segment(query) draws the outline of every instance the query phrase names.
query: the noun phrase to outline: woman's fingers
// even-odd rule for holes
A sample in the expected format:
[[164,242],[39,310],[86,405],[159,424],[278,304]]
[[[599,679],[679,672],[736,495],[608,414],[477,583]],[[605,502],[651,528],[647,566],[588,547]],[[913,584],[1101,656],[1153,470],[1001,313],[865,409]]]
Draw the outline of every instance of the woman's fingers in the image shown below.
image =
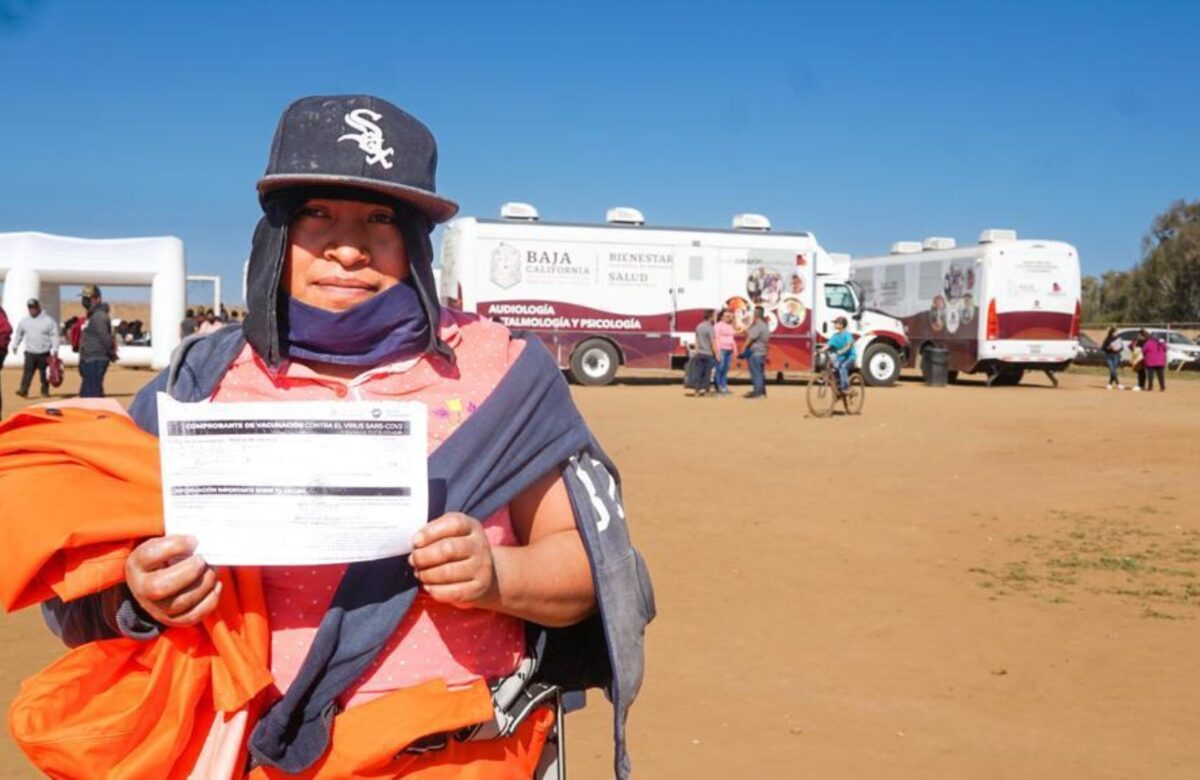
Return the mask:
[[176,535],[147,540],[136,547],[126,563],[126,583],[135,600],[154,620],[171,625],[190,625],[214,609],[220,589],[217,575],[200,556],[192,554],[198,544],[194,537]]
[[410,562],[414,569],[420,570],[471,557],[481,547],[480,540],[487,542],[479,522],[468,516],[460,513],[450,513],[431,521],[413,536],[413,550],[410,557]]
[[410,557],[410,562],[426,593],[437,601],[465,607],[487,605],[496,592],[495,566],[491,546],[481,525],[477,520],[460,513],[450,513],[434,520],[415,534],[413,538],[414,549]]
[[137,571],[148,572],[168,566],[173,559],[190,556],[196,547],[197,541],[194,537],[179,535],[172,535],[148,540],[138,545],[130,556],[126,567]]
[[195,624],[215,610],[223,587],[219,580],[215,585],[201,601],[184,613],[174,616],[165,622],[172,625],[186,626]]
[[478,523],[472,518],[462,513],[453,512],[441,516],[429,522],[413,535],[412,540],[414,548],[421,548],[445,538],[468,535]]
[[205,575],[207,568],[206,562],[198,556],[192,555],[167,567],[144,574],[141,580],[139,589],[142,596],[159,604],[170,601],[183,592],[197,584]]
[[452,584],[472,581],[480,576],[481,563],[473,559],[458,560],[428,568],[417,570],[417,575],[422,584],[428,586]]
[[476,545],[472,545],[472,540],[465,536],[457,536],[436,541],[424,547],[414,550],[410,558],[410,562],[414,569],[419,571],[470,558]]
[[196,606],[208,596],[219,584],[216,571],[211,568],[206,568],[198,579],[174,596],[159,602],[159,606],[167,615],[175,617],[187,612]]
[[427,586],[424,591],[437,602],[449,604],[465,608],[473,607],[479,592],[479,588],[473,588],[467,584],[460,583],[456,584]]

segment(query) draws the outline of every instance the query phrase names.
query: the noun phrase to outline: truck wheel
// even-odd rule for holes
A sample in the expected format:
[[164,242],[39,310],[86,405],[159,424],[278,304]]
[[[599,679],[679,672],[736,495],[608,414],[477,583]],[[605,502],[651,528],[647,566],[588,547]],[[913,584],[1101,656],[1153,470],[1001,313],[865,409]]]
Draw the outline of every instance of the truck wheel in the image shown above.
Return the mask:
[[615,375],[619,364],[617,352],[611,344],[601,339],[590,339],[580,344],[572,353],[569,371],[572,379],[578,384],[596,386],[610,384]]
[[998,374],[991,384],[994,386],[1014,386],[1019,385],[1023,378],[1025,371],[1021,368],[1006,368],[1000,370]]
[[865,379],[869,386],[890,386],[896,382],[901,371],[899,354],[890,344],[876,343],[869,346],[865,352],[863,362]]

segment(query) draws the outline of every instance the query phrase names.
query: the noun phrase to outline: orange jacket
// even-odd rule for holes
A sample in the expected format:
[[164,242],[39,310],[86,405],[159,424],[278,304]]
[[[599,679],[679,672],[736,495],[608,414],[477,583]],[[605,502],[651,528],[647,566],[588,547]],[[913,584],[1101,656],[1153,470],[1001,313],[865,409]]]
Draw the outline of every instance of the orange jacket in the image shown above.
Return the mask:
[[[146,642],[123,638],[97,641],[76,648],[24,683],[9,712],[9,731],[30,760],[44,773],[53,778],[189,778],[215,725],[244,710],[252,724],[255,712],[276,695],[268,668],[269,628],[259,572],[254,566],[221,569],[223,591],[216,611],[195,627],[167,629],[157,640]],[[55,596],[68,601],[124,582],[124,561],[140,539],[163,534],[158,442],[122,414],[82,409],[33,407],[0,424],[0,546],[6,557],[0,569],[0,600],[8,612]],[[330,752],[305,778],[530,777],[554,718],[549,710],[532,715],[510,739],[452,744],[445,749],[419,755],[397,752],[423,735],[456,730],[492,718],[491,694],[483,681],[455,691],[433,681],[382,697],[337,715]],[[283,775],[259,767],[248,774],[256,780],[273,780]],[[236,766],[245,767],[244,744]]]

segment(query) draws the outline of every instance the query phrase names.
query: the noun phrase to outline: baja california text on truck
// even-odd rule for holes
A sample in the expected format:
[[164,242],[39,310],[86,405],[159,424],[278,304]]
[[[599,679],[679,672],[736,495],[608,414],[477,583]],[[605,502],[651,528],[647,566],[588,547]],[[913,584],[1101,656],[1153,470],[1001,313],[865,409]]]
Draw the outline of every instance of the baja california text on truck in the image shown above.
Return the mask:
[[897,242],[888,256],[855,258],[851,263],[851,277],[863,296],[865,305],[903,320],[912,348],[909,358],[912,366],[929,347],[948,349],[950,374],[984,372],[989,384],[1018,384],[1027,370],[1042,370],[1057,384],[1054,373],[1065,369],[1073,359],[1080,326],[1080,261],[1074,246],[1058,241],[1018,240],[1015,231],[990,229],[981,233],[978,244],[958,247],[953,239],[936,237],[920,242]]
[[863,309],[849,279],[849,257],[832,258],[808,232],[773,233],[767,218],[752,214],[736,215],[729,230],[646,226],[639,211],[627,208],[609,209],[605,224],[539,222],[537,211],[527,204],[507,203],[498,220],[465,217],[449,223],[441,244],[441,294],[445,303],[538,335],[576,382],[598,386],[612,381],[619,365],[641,368],[668,368],[681,363],[705,310],[733,309],[739,339],[752,321],[754,307],[763,306],[771,337],[766,368],[775,373],[811,370],[813,349],[832,333],[832,319],[845,314],[858,338],[858,356],[868,382],[877,385],[894,383],[909,352],[902,325],[893,317]]

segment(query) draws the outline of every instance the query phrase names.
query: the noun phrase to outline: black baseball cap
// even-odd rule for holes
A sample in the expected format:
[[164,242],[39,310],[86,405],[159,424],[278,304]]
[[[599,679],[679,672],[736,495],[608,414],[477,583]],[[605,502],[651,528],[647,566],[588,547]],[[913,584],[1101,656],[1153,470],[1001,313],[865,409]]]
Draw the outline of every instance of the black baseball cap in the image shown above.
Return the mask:
[[37,298],[30,298],[27,302],[27,307],[36,307],[40,308],[40,304]]
[[94,284],[88,284],[83,286],[80,293],[80,298],[84,297],[91,298],[98,297],[102,294],[100,288]]
[[305,96],[288,106],[281,117],[274,136],[266,172],[256,185],[262,202],[271,192],[280,189],[313,186],[343,186],[377,192],[411,205],[437,223],[449,220],[459,211],[456,203],[437,194],[435,180],[437,160],[436,142],[428,128],[414,117],[384,100],[367,95]]

